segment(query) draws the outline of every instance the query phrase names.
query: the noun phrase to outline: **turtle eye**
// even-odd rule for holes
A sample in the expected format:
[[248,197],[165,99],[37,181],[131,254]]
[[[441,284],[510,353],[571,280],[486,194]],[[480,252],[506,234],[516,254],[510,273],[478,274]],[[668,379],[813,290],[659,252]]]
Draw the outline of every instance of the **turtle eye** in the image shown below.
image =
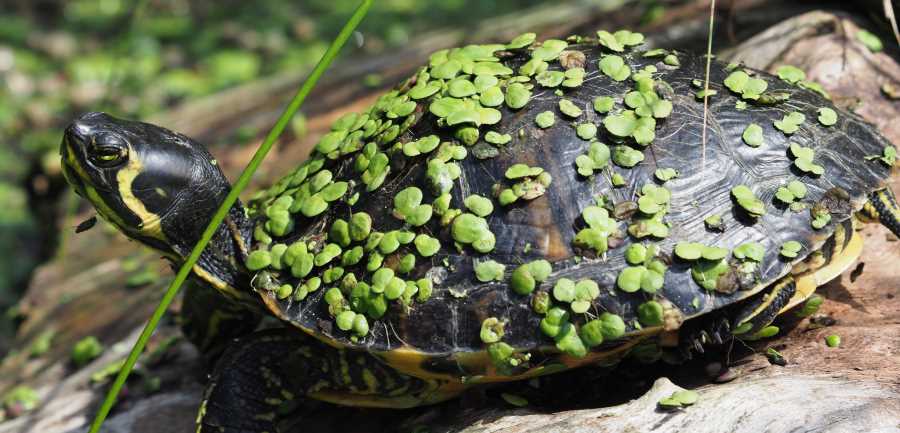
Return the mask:
[[128,147],[119,137],[102,137],[96,140],[90,148],[89,154],[92,163],[100,167],[107,168],[117,166],[126,160],[128,155]]

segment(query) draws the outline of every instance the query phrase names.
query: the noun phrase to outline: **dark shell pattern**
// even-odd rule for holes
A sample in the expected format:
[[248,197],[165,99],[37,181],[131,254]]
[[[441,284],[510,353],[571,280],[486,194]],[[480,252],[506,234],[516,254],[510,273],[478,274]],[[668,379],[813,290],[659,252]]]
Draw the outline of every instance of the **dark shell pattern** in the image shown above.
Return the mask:
[[575,357],[610,348],[633,332],[676,328],[683,320],[721,308],[760,291],[817,248],[865,202],[867,193],[883,186],[890,170],[877,158],[891,145],[857,117],[834,107],[822,89],[793,67],[780,68],[778,77],[714,60],[710,68],[705,143],[703,138],[705,57],[663,50],[637,51],[644,37],[634,32],[598,32],[597,37],[537,42],[528,33],[505,45],[479,45],[437,52],[414,77],[380,98],[367,113],[346,115],[322,138],[308,161],[252,201],[256,246],[247,264],[256,272],[253,284],[280,317],[333,344],[383,352],[403,347],[435,356],[488,350],[495,363],[516,362],[513,354],[554,347]]

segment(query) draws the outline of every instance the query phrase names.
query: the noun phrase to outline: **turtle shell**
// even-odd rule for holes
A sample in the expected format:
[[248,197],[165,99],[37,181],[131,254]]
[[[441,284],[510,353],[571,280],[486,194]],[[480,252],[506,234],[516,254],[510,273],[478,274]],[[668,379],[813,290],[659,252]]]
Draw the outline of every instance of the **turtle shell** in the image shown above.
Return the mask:
[[[480,352],[499,343],[519,353],[606,351],[634,334],[676,328],[683,320],[723,308],[762,290],[823,244],[836,227],[864,204],[868,193],[883,186],[890,170],[877,159],[890,144],[857,116],[837,109],[817,86],[788,68],[781,78],[739,66],[711,63],[707,125],[704,135],[703,77],[706,63],[703,57],[660,50],[641,52],[628,49],[629,38],[582,40],[577,45],[550,39],[535,48],[526,34],[507,45],[474,46],[437,52],[415,76],[378,100],[367,113],[345,115],[319,143],[308,161],[252,201],[257,243],[249,264],[257,272],[253,285],[277,316],[332,344],[380,352],[408,350],[440,360]],[[597,329],[586,326],[600,317],[607,326],[625,328],[597,346]]]

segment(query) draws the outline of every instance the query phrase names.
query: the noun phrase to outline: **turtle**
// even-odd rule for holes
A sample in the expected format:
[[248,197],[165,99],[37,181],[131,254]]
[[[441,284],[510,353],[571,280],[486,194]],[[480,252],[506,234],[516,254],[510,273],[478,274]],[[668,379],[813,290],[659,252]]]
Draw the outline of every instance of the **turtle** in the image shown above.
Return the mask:
[[[407,79],[379,97],[366,112],[342,115],[316,143],[308,158],[275,183],[233,206],[195,267],[184,298],[184,333],[216,363],[197,418],[201,432],[278,432],[278,406],[299,399],[314,399],[341,405],[404,409],[448,400],[473,387],[532,378],[584,366],[614,365],[628,355],[647,361],[678,355],[684,358],[710,344],[772,336],[775,317],[798,308],[806,315],[816,308],[815,288],[843,273],[861,254],[860,222],[879,222],[900,235],[900,208],[887,184],[897,151],[890,142],[859,117],[834,106],[824,89],[795,67],[783,66],[776,75],[675,50],[645,48],[641,33],[597,31],[596,35],[537,41],[535,33],[522,34],[506,44],[473,45],[437,51]],[[160,253],[176,267],[184,261],[231,187],[211,154],[197,141],[159,126],[93,112],[79,116],[65,130],[61,146],[62,167],[69,184],[119,231]],[[275,317],[277,324],[258,329],[262,317]]]

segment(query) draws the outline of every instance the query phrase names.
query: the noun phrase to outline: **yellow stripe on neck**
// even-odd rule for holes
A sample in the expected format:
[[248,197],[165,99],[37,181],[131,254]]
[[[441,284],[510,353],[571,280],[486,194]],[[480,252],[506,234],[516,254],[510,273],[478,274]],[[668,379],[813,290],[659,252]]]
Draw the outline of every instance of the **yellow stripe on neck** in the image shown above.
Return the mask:
[[138,233],[144,236],[154,238],[166,242],[166,237],[161,228],[161,217],[147,209],[145,204],[138,198],[134,194],[133,187],[133,183],[136,177],[140,174],[143,167],[140,160],[134,157],[129,159],[128,165],[117,172],[117,178],[119,189],[119,194],[125,206],[141,220],[141,224],[137,229]]

